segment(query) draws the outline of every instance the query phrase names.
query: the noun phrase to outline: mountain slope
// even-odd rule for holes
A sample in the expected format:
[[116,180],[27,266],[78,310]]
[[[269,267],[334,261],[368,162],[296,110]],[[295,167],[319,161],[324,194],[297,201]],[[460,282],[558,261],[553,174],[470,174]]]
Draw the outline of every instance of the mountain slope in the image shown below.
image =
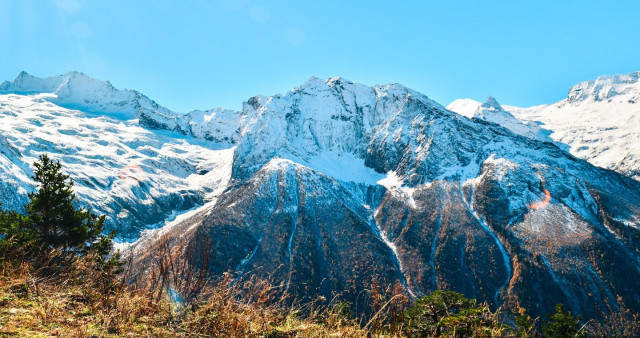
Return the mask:
[[[640,107],[638,103],[640,99],[640,72],[621,75],[605,76],[575,85],[569,91],[567,98],[557,103],[524,108],[512,106],[505,106],[507,114],[517,117],[513,119],[477,117],[497,123],[521,135],[522,124],[531,125],[540,124],[547,141],[553,141],[559,146],[565,148],[577,157],[584,159],[595,165],[610,169],[640,180]],[[481,110],[481,103],[470,99],[459,99],[449,104],[448,109],[468,117],[473,117],[477,110]]]
[[[0,94],[0,174],[3,178],[0,184],[0,200],[5,208],[20,210],[27,201],[27,193],[34,190],[31,167],[40,154],[47,153],[53,158],[62,162],[63,168],[75,181],[75,190],[78,195],[80,204],[91,207],[97,212],[107,215],[107,228],[120,230],[120,239],[134,240],[142,229],[160,225],[178,212],[197,207],[214,198],[226,185],[230,177],[233,149],[210,144],[170,132],[152,132],[137,125],[136,120],[122,121],[112,116],[122,116],[118,110],[101,114],[64,108],[50,102],[56,100],[52,94],[32,94],[28,95]],[[135,102],[122,106],[126,108],[136,106]],[[101,103],[94,107],[108,105]]]
[[506,107],[509,111],[519,118],[544,122],[544,127],[553,131],[552,138],[557,141],[569,145],[571,153],[596,165],[617,171],[640,180],[640,72],[621,75],[605,76],[578,84],[570,89],[568,97],[558,103],[528,108]]
[[[230,270],[239,279],[255,275],[283,283],[283,288],[297,299],[338,296],[356,305],[373,284],[394,287],[416,298],[436,289],[450,289],[490,303],[493,307],[526,308],[534,315],[545,315],[558,301],[589,318],[622,308],[640,311],[640,295],[636,293],[640,272],[640,183],[609,170],[596,167],[541,139],[536,125],[519,123],[492,98],[475,109],[473,120],[448,110],[424,95],[397,84],[369,87],[339,78],[313,79],[283,95],[250,97],[240,112],[221,109],[176,114],[134,91],[123,91],[75,72],[56,77],[40,79],[23,74],[0,86],[0,167],[4,179],[0,184],[0,196],[12,208],[19,209],[28,191],[34,189],[29,167],[43,151],[60,160],[74,179],[80,202],[108,215],[110,227],[119,227],[123,239],[141,238],[128,249],[140,279],[149,271],[165,244],[184,263],[213,277]],[[619,86],[615,92],[633,95]],[[166,224],[157,230],[141,230]]]
[[[535,122],[518,119],[509,112],[505,110],[493,97],[489,96],[484,103],[468,99],[460,99],[456,100],[447,106],[448,110],[453,111],[461,115],[471,118],[475,118],[500,125],[508,129],[517,134],[542,141],[550,142],[554,141],[548,136],[551,132],[538,126]],[[557,145],[562,147],[562,143]]]
[[[399,85],[368,87],[335,77],[326,81],[313,78],[285,95],[251,97],[244,106],[233,162],[232,185],[212,204],[196,216],[140,240],[133,252],[143,252],[163,241],[183,244],[186,260],[215,276],[229,269],[240,275],[253,274],[274,278],[305,289],[288,288],[297,298],[341,293],[353,303],[373,279],[402,285],[407,294],[419,296],[437,288],[456,290],[496,306],[525,307],[538,316],[550,311],[558,301],[575,311],[592,318],[619,306],[640,310],[640,296],[635,292],[640,271],[640,183],[578,159],[550,143],[518,135],[501,126],[478,118],[471,120],[447,110],[421,94]],[[206,248],[214,248],[206,267],[200,266],[202,259],[189,256],[186,252],[206,252]],[[328,171],[332,163],[349,163],[352,174]],[[141,258],[138,265],[142,271],[149,263]],[[494,113],[498,106],[491,104],[485,108]]]

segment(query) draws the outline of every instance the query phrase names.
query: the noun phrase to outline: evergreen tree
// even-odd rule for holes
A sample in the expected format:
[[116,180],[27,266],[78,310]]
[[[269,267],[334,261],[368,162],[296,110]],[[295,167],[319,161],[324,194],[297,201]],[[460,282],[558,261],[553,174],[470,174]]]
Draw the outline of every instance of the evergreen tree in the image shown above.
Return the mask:
[[33,242],[33,235],[24,229],[25,219],[26,217],[14,211],[10,211],[0,210],[0,263],[3,263],[8,260],[13,260],[24,256],[27,249],[31,247]]
[[581,316],[575,317],[569,312],[565,310],[563,304],[557,304],[555,307],[555,313],[546,315],[548,319],[543,323],[542,329],[544,337],[564,338],[573,337],[581,337],[585,336],[584,331],[579,329],[579,321],[581,320]]
[[57,268],[67,264],[73,259],[91,254],[96,257],[98,263],[111,267],[119,264],[119,255],[108,258],[111,249],[115,231],[107,235],[103,235],[105,218],[92,213],[90,209],[74,207],[75,195],[73,191],[73,180],[61,171],[61,164],[57,161],[53,161],[46,154],[39,157],[39,161],[34,164],[35,168],[33,178],[38,184],[37,191],[28,195],[30,200],[25,207],[26,212],[24,216],[14,212],[0,212],[0,219],[0,248],[17,247],[22,249],[27,259],[37,266],[41,255],[48,254],[52,261],[46,264],[53,264],[52,268]]
[[507,327],[498,323],[496,315],[491,312],[486,304],[478,305],[475,299],[468,299],[458,292],[438,290],[415,301],[415,303],[406,313],[406,331],[409,336],[429,337],[434,336],[489,336],[505,334]]
[[533,337],[537,335],[535,322],[536,324],[537,318],[533,319],[527,314],[524,311],[519,315],[514,318],[514,322],[516,326],[516,335],[519,337],[525,338],[529,337]]

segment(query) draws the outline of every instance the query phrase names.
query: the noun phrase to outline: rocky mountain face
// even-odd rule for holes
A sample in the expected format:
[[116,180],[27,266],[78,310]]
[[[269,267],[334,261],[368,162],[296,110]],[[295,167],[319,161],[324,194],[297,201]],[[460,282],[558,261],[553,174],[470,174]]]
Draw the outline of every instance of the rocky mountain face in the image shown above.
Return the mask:
[[[640,311],[640,296],[637,291],[640,274],[640,183],[615,172],[592,165],[539,138],[515,132],[489,119],[492,115],[513,121],[493,99],[480,107],[474,119],[455,114],[421,94],[397,84],[369,87],[339,78],[324,80],[314,78],[284,95],[250,97],[240,112],[219,109],[180,115],[165,109],[148,109],[140,103],[136,119],[124,120],[116,113],[62,109],[51,94],[0,95],[2,116],[12,114],[29,127],[15,134],[9,132],[19,127],[6,118],[0,125],[8,145],[0,158],[1,168],[17,182],[22,182],[35,155],[44,151],[55,153],[82,188],[77,191],[85,203],[96,203],[112,216],[124,209],[137,212],[113,220],[113,224],[122,224],[153,209],[158,218],[186,209],[191,210],[157,230],[142,232],[140,239],[127,250],[142,279],[165,246],[183,263],[214,277],[230,271],[239,280],[253,275],[283,283],[284,289],[298,299],[338,296],[356,306],[373,283],[402,290],[410,297],[418,297],[436,289],[455,290],[497,307],[526,308],[535,316],[547,313],[559,302],[589,318],[620,307]],[[144,179],[118,179],[116,172],[131,163],[141,167],[126,175],[146,174]],[[91,177],[108,182],[103,186],[91,184]],[[95,156],[102,141],[107,155]],[[123,203],[119,196],[135,196]]]
[[[328,299],[337,294],[352,302],[374,282],[401,285],[408,295],[419,296],[436,289],[452,289],[496,306],[523,307],[540,316],[562,301],[574,312],[597,318],[599,313],[620,307],[640,308],[635,279],[640,276],[640,183],[609,170],[598,168],[572,156],[553,144],[521,135],[481,118],[469,119],[454,113],[418,93],[398,85],[368,87],[337,78],[325,81],[313,78],[285,95],[251,97],[237,116],[241,116],[233,162],[232,185],[194,221],[187,219],[170,226],[157,235],[146,236],[136,244],[145,250],[160,241],[176,242],[179,237],[186,252],[202,252],[211,247],[207,267],[198,265],[203,259],[184,259],[216,276],[231,270],[239,276],[253,274],[287,282],[287,290],[300,298],[321,295]],[[500,108],[491,101],[481,109],[494,113]],[[344,170],[334,169],[337,162]]]

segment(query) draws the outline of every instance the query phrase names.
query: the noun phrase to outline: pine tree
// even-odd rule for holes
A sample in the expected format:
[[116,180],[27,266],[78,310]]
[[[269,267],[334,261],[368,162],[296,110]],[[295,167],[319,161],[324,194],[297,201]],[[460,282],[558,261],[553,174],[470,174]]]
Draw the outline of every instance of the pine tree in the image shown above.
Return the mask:
[[2,212],[0,219],[0,229],[5,229],[5,240],[15,239],[35,264],[39,255],[44,254],[53,255],[52,259],[56,265],[68,264],[71,260],[92,253],[101,264],[114,265],[119,260],[117,255],[112,260],[107,257],[111,249],[115,231],[107,235],[103,234],[104,230],[105,215],[98,216],[89,209],[74,207],[75,195],[73,191],[73,180],[67,175],[62,172],[60,162],[52,160],[44,153],[34,165],[35,168],[33,178],[38,184],[37,191],[28,195],[30,200],[25,207],[26,215],[20,215],[14,212]]
[[529,315],[525,313],[523,309],[521,314],[514,318],[514,322],[516,326],[516,335],[523,338],[537,336],[536,327],[536,323],[537,319],[532,319]]
[[461,294],[453,291],[436,290],[429,295],[419,298],[411,308],[406,311],[405,326],[406,333],[410,336],[424,337],[439,336],[489,336],[506,334],[506,327],[498,323],[497,318],[489,309],[486,304],[478,305],[475,299],[468,299]]
[[4,262],[18,259],[24,256],[28,248],[32,247],[33,238],[32,234],[24,229],[24,226],[26,217],[14,211],[10,211],[0,210],[0,264],[4,265]]
[[555,313],[549,314],[547,315],[548,319],[543,324],[542,330],[544,337],[556,337],[560,338],[571,337],[582,337],[586,335],[583,330],[579,329],[579,321],[581,320],[581,316],[575,317],[569,312],[565,310],[563,304],[557,304],[555,307]]

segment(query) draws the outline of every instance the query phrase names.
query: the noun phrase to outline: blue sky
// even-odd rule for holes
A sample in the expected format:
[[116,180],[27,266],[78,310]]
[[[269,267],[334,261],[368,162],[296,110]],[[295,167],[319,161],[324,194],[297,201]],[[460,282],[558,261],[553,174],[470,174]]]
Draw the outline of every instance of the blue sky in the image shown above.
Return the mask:
[[0,0],[0,80],[14,78],[21,69],[38,76],[48,76],[79,70],[93,77],[111,81],[116,87],[136,89],[169,108],[181,112],[218,106],[239,109],[242,102],[254,95],[282,93],[314,76],[323,78],[337,76],[370,85],[397,82],[419,91],[445,105],[457,98],[467,97],[480,100],[491,94],[504,104],[526,106],[554,102],[564,98],[570,85],[602,75],[640,71],[640,1],[547,1],[543,0],[463,1],[369,1],[297,0],[293,1],[213,0],[174,1],[120,0]]

